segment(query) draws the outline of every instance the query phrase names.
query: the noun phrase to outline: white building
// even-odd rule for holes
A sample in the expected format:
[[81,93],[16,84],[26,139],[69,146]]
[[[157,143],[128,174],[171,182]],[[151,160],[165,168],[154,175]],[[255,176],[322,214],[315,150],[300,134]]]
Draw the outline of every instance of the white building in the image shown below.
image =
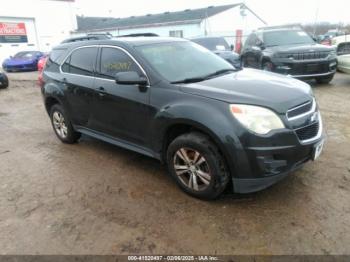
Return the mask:
[[265,21],[243,3],[231,4],[233,5],[214,6],[198,9],[188,9],[183,11],[173,12],[166,12],[159,14],[150,14],[143,16],[134,16],[126,18],[115,18],[89,17],[81,16],[77,17],[78,29],[74,34],[79,35],[86,33],[94,33],[108,32],[115,36],[122,35],[140,33],[154,33],[163,36],[171,36],[188,38],[204,36],[225,36],[231,44],[236,44],[236,36],[243,34],[243,38],[253,30],[266,25]]
[[76,16],[72,5],[75,0],[9,0],[2,3],[0,11],[0,65],[3,59],[20,51],[35,50],[48,51],[64,39],[70,36],[71,32],[77,30]]

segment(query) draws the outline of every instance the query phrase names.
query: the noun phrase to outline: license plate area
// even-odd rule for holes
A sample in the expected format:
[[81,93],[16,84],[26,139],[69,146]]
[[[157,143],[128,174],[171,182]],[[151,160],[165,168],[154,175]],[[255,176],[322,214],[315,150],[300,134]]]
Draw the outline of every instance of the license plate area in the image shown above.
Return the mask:
[[318,64],[308,64],[306,67],[306,71],[309,73],[317,73],[315,72],[319,71],[320,65]]

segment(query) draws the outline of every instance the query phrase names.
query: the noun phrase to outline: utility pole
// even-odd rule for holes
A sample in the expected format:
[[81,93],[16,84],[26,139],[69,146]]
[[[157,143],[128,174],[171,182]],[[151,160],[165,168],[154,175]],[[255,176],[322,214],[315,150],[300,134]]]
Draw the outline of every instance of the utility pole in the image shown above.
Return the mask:
[[320,4],[320,0],[315,0],[317,1],[316,6],[317,4],[315,16],[314,29],[313,35],[316,36],[317,30],[317,25],[319,13]]

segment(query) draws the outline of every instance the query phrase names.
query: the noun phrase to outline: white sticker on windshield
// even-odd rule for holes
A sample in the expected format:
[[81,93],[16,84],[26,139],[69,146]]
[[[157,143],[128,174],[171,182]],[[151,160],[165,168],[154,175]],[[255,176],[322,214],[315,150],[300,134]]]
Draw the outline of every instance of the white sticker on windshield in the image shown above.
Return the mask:
[[306,32],[300,31],[299,30],[298,35],[302,36],[306,36],[308,34],[304,33]]

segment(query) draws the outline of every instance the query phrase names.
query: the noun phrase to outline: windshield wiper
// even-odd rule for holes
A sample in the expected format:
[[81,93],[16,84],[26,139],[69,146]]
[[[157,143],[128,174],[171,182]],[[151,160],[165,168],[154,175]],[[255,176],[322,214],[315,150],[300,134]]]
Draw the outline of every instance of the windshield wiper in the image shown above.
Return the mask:
[[225,69],[219,70],[215,72],[201,77],[197,77],[189,78],[172,82],[171,83],[171,84],[188,83],[194,83],[204,81],[212,78],[229,72],[234,72],[238,70],[231,68],[229,69]]
[[238,70],[231,68],[229,69],[225,69],[219,70],[206,76],[205,79],[209,79],[214,77],[219,76],[223,74],[225,74],[231,72],[235,72]]
[[206,80],[205,77],[195,77],[193,78],[187,78],[185,79],[172,82],[170,83],[172,84],[187,83],[193,83],[200,82]]

